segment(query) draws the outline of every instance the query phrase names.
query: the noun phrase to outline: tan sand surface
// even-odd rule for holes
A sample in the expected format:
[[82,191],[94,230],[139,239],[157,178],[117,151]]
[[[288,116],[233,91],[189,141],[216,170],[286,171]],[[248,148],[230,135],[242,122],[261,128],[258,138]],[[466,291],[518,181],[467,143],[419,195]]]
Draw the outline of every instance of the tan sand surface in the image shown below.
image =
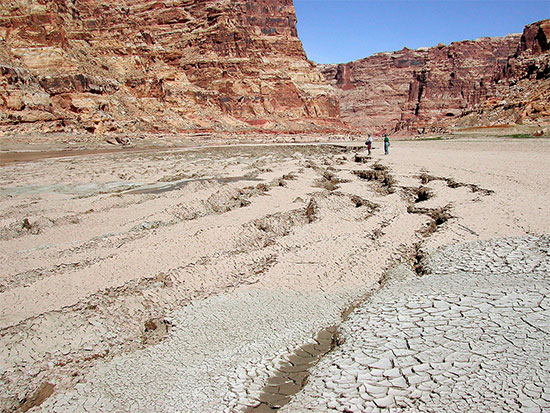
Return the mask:
[[[550,141],[543,139],[518,140],[497,138],[430,141],[393,141],[390,155],[385,157],[379,141],[367,163],[356,163],[354,145],[253,145],[91,154],[6,164],[0,168],[0,409],[26,409],[43,401],[35,396],[46,389],[49,397],[35,410],[61,411],[239,411],[259,392],[276,364],[294,348],[309,341],[322,328],[340,323],[343,311],[375,289],[388,270],[398,263],[416,266],[420,273],[424,257],[445,245],[503,237],[550,234],[550,196],[546,193],[550,177]],[[425,187],[431,196],[416,203],[420,187]],[[52,396],[46,383],[55,385]]]

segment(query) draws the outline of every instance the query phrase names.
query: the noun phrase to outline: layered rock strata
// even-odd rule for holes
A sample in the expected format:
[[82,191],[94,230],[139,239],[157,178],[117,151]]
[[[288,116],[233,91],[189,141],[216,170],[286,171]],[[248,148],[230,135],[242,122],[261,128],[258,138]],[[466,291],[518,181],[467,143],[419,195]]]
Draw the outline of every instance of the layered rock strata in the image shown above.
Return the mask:
[[312,63],[307,60],[297,33],[295,12],[291,0],[230,1],[224,0],[167,0],[163,1],[125,0],[114,3],[103,0],[7,0],[0,3],[0,132],[86,131],[95,133],[139,131],[177,132],[193,129],[239,130],[244,129],[315,129],[340,126],[338,105],[333,92]]
[[505,123],[510,124],[536,124],[541,126],[550,124],[550,19],[525,26],[517,51],[508,60],[501,72],[495,75],[497,87],[495,95],[473,108],[465,110],[462,118],[456,122],[456,126],[492,125]]
[[524,34],[513,34],[499,38],[485,38],[414,50],[405,48],[396,52],[379,53],[367,58],[345,64],[319,65],[325,76],[336,89],[344,120],[361,129],[376,133],[416,132],[439,131],[455,126],[471,126],[546,121],[550,119],[549,70],[550,55],[548,51],[550,19],[526,26]]

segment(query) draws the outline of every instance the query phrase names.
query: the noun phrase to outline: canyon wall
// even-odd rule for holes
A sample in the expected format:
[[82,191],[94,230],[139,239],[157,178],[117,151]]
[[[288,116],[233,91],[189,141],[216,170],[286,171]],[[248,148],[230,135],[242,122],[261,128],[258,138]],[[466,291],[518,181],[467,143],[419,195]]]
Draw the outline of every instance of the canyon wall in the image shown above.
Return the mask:
[[297,34],[295,12],[291,0],[197,0],[124,0],[115,2],[103,0],[3,0],[0,6],[0,133],[73,132],[85,131],[97,134],[128,132],[177,132],[193,130],[316,130],[342,127],[334,92],[314,65],[308,61]]
[[541,126],[550,126],[550,20],[545,20],[526,26],[521,38],[518,49],[508,60],[505,66],[495,75],[496,85],[496,92],[492,97],[483,101],[475,107],[466,109],[461,118],[457,119],[453,126],[463,127],[467,126],[509,124],[535,124]]
[[405,48],[396,52],[379,53],[367,58],[344,64],[318,65],[326,77],[336,89],[343,120],[361,130],[373,133],[412,133],[439,132],[458,127],[505,124],[530,123],[548,123],[550,119],[550,87],[549,60],[550,19],[526,26],[523,34],[513,34],[499,38],[485,38],[414,50]]

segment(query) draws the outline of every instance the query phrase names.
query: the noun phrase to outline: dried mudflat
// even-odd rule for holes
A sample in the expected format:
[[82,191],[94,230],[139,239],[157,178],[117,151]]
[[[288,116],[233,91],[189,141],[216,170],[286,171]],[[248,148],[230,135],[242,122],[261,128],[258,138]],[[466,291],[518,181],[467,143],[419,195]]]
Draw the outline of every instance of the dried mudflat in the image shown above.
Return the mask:
[[445,247],[432,256],[426,264],[430,274],[420,277],[404,268],[397,268],[386,285],[354,312],[341,326],[342,334],[346,341],[327,356],[312,370],[308,385],[281,411],[337,411],[358,412],[383,410],[428,412],[511,411],[541,412],[550,410],[550,365],[549,361],[550,311],[550,237],[531,237],[472,242]]
[[[545,194],[550,177],[550,141],[464,140],[447,141],[394,142],[389,156],[375,154],[364,163],[355,163],[355,150],[335,145],[242,146],[101,154],[6,164],[0,170],[0,408],[7,411],[266,411],[281,406],[288,411],[407,409],[484,409],[501,399],[501,409],[546,409],[548,374],[548,303],[535,299],[548,290],[548,246],[550,198]],[[418,334],[408,343],[410,354],[399,353],[405,334]],[[438,324],[442,318],[453,327],[451,331]]]

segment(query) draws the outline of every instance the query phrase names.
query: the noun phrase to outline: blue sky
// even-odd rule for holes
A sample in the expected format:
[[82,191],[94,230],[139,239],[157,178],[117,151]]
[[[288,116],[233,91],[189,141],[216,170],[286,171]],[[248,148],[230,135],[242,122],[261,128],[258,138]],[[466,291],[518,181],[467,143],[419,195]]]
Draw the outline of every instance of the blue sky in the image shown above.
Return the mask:
[[404,47],[415,48],[487,36],[503,36],[510,33],[520,33],[526,24],[550,18],[550,0],[398,0],[293,0],[298,20],[298,32],[309,59],[321,63],[336,63],[347,62],[369,56],[377,52],[400,50]]

